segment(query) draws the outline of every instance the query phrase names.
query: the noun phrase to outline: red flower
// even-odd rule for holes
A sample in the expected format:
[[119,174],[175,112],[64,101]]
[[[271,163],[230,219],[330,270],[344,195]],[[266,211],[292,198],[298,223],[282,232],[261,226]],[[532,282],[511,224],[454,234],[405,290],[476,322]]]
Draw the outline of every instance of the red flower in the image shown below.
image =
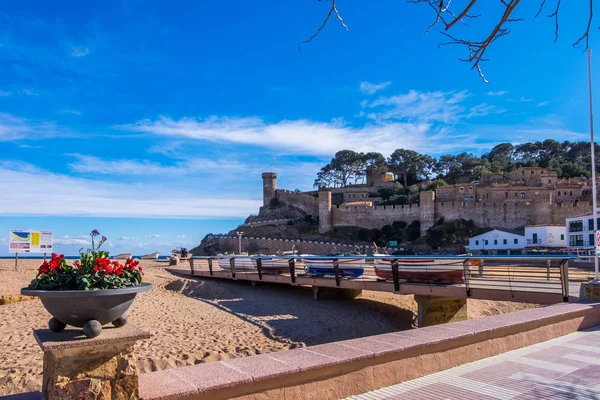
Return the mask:
[[42,274],[44,274],[50,272],[50,264],[46,261],[44,261],[42,265],[39,267],[38,272],[38,276]]

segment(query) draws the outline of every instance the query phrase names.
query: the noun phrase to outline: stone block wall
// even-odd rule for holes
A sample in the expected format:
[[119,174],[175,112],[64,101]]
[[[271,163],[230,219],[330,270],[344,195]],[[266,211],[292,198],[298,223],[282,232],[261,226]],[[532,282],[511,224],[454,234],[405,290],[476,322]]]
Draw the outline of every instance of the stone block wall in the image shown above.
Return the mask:
[[418,204],[408,204],[410,205],[372,206],[338,206],[332,208],[332,226],[356,226],[369,229],[380,228],[384,225],[389,224],[395,221],[404,221],[408,223],[421,219],[421,211]]
[[319,215],[319,203],[318,198],[307,194],[294,192],[286,190],[277,189],[275,192],[275,195],[280,201],[293,206],[301,210],[307,214],[315,216],[315,217]]
[[[346,252],[352,250],[354,245],[345,244],[334,242],[324,242],[299,240],[277,239],[262,237],[242,237],[242,251],[246,252],[250,249],[251,253],[274,254],[278,251],[290,251],[294,245],[297,250],[304,254],[326,254],[331,253],[335,248],[337,251]],[[215,237],[210,241],[219,252],[237,252],[238,246],[238,237]],[[215,254],[203,254],[206,255],[217,255]]]

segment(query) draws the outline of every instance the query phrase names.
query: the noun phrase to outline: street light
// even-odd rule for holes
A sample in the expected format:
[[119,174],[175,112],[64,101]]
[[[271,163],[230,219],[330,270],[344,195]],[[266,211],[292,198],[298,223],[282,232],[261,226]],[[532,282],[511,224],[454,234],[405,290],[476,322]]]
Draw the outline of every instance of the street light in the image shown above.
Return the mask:
[[240,254],[241,256],[242,250],[242,243],[241,239],[242,239],[243,232],[239,231],[236,232],[236,233],[238,237],[238,245],[239,249],[238,254]]
[[[592,94],[591,58],[591,49],[587,49],[588,59],[588,74],[589,96],[590,131],[591,143],[592,190],[593,218],[594,238],[596,241],[596,235],[598,230],[597,215],[597,195],[595,161],[595,146],[593,126]],[[599,282],[599,271],[598,248],[595,248],[594,255],[595,274],[594,281]]]

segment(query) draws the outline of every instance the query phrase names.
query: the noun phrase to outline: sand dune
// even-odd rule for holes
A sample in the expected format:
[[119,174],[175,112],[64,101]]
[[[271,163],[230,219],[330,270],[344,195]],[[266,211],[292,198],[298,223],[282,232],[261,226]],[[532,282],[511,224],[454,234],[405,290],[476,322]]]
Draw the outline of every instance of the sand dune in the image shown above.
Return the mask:
[[[252,287],[246,282],[203,280],[187,277],[185,264],[177,275],[166,271],[163,264],[144,260],[146,281],[154,284],[153,291],[138,295],[129,313],[130,322],[152,333],[153,337],[136,345],[140,371],[145,372],[288,349],[412,328],[415,320],[416,304],[411,296],[400,296],[387,293],[365,292],[357,299],[340,301],[313,301],[310,288],[293,288],[288,286],[263,284]],[[32,335],[32,330],[45,327],[50,316],[38,300],[0,306],[0,395],[37,390],[41,389],[42,354]],[[14,260],[0,260],[0,294],[16,294],[34,277],[39,261],[19,260],[19,271],[14,272]],[[513,311],[532,306],[523,304],[486,301],[469,301],[469,318]]]

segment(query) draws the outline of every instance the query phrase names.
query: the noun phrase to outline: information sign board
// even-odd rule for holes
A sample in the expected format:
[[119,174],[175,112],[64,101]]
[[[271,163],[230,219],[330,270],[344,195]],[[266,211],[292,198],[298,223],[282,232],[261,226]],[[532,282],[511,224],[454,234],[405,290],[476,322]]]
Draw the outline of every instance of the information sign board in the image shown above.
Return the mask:
[[49,231],[18,230],[11,230],[9,236],[9,253],[49,253],[53,252],[53,233]]

